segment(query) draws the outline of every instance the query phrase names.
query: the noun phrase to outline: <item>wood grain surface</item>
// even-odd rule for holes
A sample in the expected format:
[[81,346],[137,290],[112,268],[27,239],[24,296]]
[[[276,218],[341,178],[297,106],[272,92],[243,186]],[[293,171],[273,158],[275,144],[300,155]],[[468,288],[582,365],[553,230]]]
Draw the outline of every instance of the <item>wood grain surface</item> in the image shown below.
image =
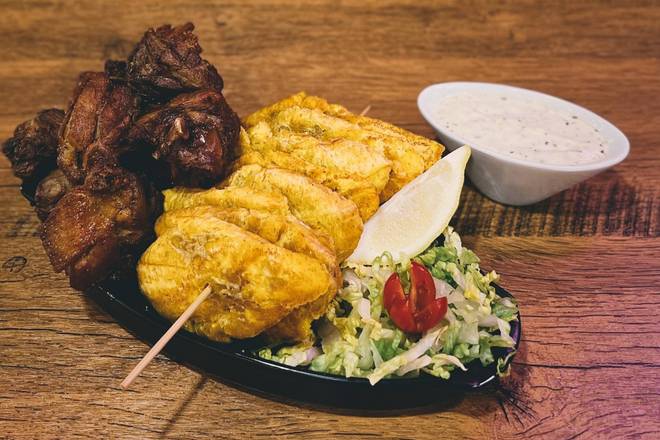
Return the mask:
[[502,82],[536,89],[577,102],[608,118],[628,135],[633,148],[626,162],[546,201],[521,209],[492,203],[467,184],[454,224],[488,267],[503,273],[502,284],[519,298],[524,322],[523,342],[509,379],[445,405],[411,411],[377,414],[359,414],[279,402],[242,391],[159,356],[127,392],[119,388],[120,381],[148,349],[83,295],[70,289],[63,275],[53,273],[37,236],[38,219],[20,193],[4,156],[0,163],[0,439],[65,438],[341,438],[660,438],[660,25],[660,3],[652,1],[407,2],[403,1],[343,2],[202,2],[166,1],[59,2],[41,1],[0,1],[0,140],[9,136],[16,125],[44,107],[64,107],[80,70],[101,70],[104,58],[125,56],[147,27],[193,20],[207,58],[217,66],[225,80],[227,98],[241,116],[298,90],[320,95],[358,111],[371,104],[370,114],[429,137],[433,134],[416,109],[417,92],[430,83],[457,80]]

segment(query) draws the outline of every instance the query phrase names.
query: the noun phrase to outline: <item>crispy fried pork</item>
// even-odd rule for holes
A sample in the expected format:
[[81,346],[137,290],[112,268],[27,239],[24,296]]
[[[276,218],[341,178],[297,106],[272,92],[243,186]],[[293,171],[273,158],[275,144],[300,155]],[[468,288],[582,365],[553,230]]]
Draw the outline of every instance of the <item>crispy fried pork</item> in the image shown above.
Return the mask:
[[106,60],[104,67],[104,71],[107,76],[112,80],[118,81],[127,82],[127,62],[120,60]]
[[[58,157],[58,166],[72,183],[77,184],[83,183],[88,165],[90,151],[95,151],[89,147],[94,143],[115,146],[130,124],[137,109],[137,100],[128,87],[122,83],[111,80],[107,74],[100,72],[84,72],[80,76],[68,108],[60,134]],[[111,155],[116,160],[118,152]]]
[[177,27],[165,25],[155,29],[148,30],[128,58],[127,69],[128,80],[135,89],[149,100],[164,102],[178,94],[202,89],[213,90],[219,92],[223,90],[223,80],[213,65],[200,57],[202,51],[196,35],[192,33],[194,26],[191,22]]
[[120,168],[108,169],[103,170],[103,176],[94,181],[89,180],[65,194],[50,213],[42,226],[42,239],[44,247],[55,270],[60,271],[64,270],[69,276],[72,287],[82,290],[94,282],[103,279],[118,265],[121,257],[126,253],[134,252],[144,246],[152,234],[154,217],[156,213],[153,191],[137,175]]
[[221,95],[223,80],[214,67],[200,56],[201,49],[191,23],[176,27],[166,25],[146,32],[126,61],[107,60],[104,72],[85,72],[81,74],[66,112],[53,109],[40,112],[35,118],[20,125],[10,139],[3,144],[3,151],[8,157],[17,176],[31,183],[37,215],[43,220],[42,241],[55,269],[68,273],[73,288],[82,289],[120,267],[134,268],[136,257],[147,245],[153,234],[153,223],[160,209],[155,190],[174,185],[210,186],[224,177],[234,156],[239,134],[240,121]]
[[204,90],[178,96],[163,107],[141,117],[130,130],[127,141],[133,144],[139,144],[153,150],[153,157],[159,160],[163,160],[169,165],[172,184],[196,187],[209,187],[224,177],[234,157],[239,135],[240,121],[220,92]]
[[42,241],[55,270],[68,273],[73,288],[83,289],[121,267],[134,269],[136,260],[153,236],[153,225],[162,204],[155,201],[161,195],[154,190],[174,185],[210,186],[224,177],[234,156],[241,122],[222,96],[223,80],[214,67],[200,56],[201,49],[191,23],[176,27],[167,25],[148,30],[125,61],[107,60],[104,72],[85,72],[81,74],[66,112],[54,109],[42,111],[33,119],[18,126],[13,136],[3,144],[3,151],[10,160],[15,174],[29,184],[26,194],[36,188],[33,201],[39,218],[43,220]]
[[61,170],[55,169],[43,179],[37,185],[34,197],[34,204],[37,215],[41,221],[45,220],[52,209],[56,206],[59,201],[71,188],[71,184]]
[[3,152],[10,160],[14,174],[25,181],[37,181],[56,168],[56,163],[58,140],[58,134],[64,118],[64,111],[57,109],[49,109],[41,111],[32,119],[17,126],[12,137],[5,142],[2,147]]

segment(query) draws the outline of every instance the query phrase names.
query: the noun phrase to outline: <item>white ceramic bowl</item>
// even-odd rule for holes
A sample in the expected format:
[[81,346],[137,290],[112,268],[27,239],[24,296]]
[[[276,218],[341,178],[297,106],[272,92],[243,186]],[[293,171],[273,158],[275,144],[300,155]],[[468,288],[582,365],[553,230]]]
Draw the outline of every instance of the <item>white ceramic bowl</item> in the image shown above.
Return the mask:
[[556,110],[566,111],[579,116],[582,120],[597,128],[609,143],[608,153],[604,159],[597,162],[580,165],[551,165],[512,158],[486,149],[482,145],[469,144],[472,148],[472,157],[468,165],[467,174],[480,191],[493,200],[506,204],[519,206],[535,203],[547,198],[621,162],[628,155],[630,147],[628,139],[618,128],[593,112],[570,102],[542,93],[515,87],[495,84],[471,82],[451,82],[432,85],[424,89],[418,97],[418,106],[422,115],[435,130],[441,142],[451,151],[467,143],[442,127],[434,113],[444,98],[460,91],[487,91],[503,93],[521,98],[532,99]]

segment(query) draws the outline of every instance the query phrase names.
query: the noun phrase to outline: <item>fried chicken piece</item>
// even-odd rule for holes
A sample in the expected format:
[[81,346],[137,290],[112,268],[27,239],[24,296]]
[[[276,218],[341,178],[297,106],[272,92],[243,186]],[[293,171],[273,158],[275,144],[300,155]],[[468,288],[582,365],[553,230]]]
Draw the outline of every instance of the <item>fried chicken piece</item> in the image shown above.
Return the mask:
[[[130,124],[137,109],[137,101],[128,86],[112,80],[103,72],[84,72],[80,76],[66,114],[60,136],[57,162],[59,167],[73,184],[83,184],[88,167],[90,146],[95,143],[116,147],[118,141]],[[106,160],[116,160],[120,152],[115,150]]]
[[140,287],[159,313],[168,319],[175,320],[190,304],[208,282],[214,291],[198,308],[186,324],[187,329],[216,341],[226,341],[230,338],[247,338],[255,336],[276,324],[298,307],[312,302],[336,289],[336,280],[322,262],[304,253],[286,249],[238,226],[212,215],[202,218],[183,214],[186,210],[171,212],[175,217],[169,226],[141,257],[137,270]]
[[377,154],[384,155],[391,163],[392,169],[386,185],[380,194],[380,202],[386,201],[404,186],[439,160],[444,147],[438,143],[379,120],[353,114],[340,105],[330,104],[322,98],[307,95],[301,92],[256,112],[245,119],[245,125],[248,130],[261,122],[265,122],[274,130],[281,126],[297,133],[314,136],[320,142],[333,142],[337,140],[359,142]]
[[37,186],[34,197],[34,204],[37,215],[41,221],[45,220],[52,209],[56,206],[59,201],[71,188],[71,184],[61,170],[56,169],[42,179]]
[[225,176],[235,155],[239,135],[240,121],[220,92],[204,90],[188,94],[179,95],[165,106],[143,116],[137,121],[128,134],[128,143],[141,144],[153,149],[153,157],[159,160],[163,160],[169,165],[172,184],[194,187],[208,187],[216,183]]
[[305,176],[291,171],[275,168],[264,168],[255,164],[243,166],[236,171],[222,184],[226,187],[247,187],[282,195],[287,198],[290,210],[294,216],[312,228],[328,235],[332,238],[335,251],[340,262],[350,255],[356,247],[363,229],[363,223],[356,205],[350,200]]
[[2,147],[3,152],[10,161],[15,175],[25,181],[37,181],[56,168],[56,163],[58,140],[58,133],[64,119],[64,111],[57,109],[41,110],[33,119],[24,122],[17,126],[12,137],[5,141]]
[[63,196],[42,225],[41,235],[43,244],[53,267],[58,272],[64,270],[70,278],[71,287],[82,291],[94,282],[102,280],[117,266],[123,254],[140,248],[151,234],[155,207],[151,192],[136,175],[120,168],[107,169],[98,175],[98,180],[74,188]]
[[165,102],[178,94],[203,89],[207,89],[221,92],[223,88],[223,81],[214,66],[200,57],[202,51],[197,38],[193,32],[194,26],[191,22],[177,27],[165,25],[155,29],[148,30],[129,56],[126,70],[129,82],[139,93],[148,99],[158,102]]

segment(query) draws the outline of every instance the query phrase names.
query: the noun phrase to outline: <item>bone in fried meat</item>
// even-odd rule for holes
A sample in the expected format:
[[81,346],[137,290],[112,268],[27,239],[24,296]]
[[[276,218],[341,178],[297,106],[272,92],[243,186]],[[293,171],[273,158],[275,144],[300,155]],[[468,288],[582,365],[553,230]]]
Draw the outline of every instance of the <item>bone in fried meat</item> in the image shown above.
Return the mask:
[[63,196],[71,189],[71,184],[61,170],[56,169],[42,179],[37,186],[34,197],[34,204],[36,212],[40,220],[44,221],[52,210]]
[[42,225],[42,242],[53,266],[56,271],[64,270],[69,276],[72,287],[82,290],[94,282],[103,279],[118,263],[123,252],[141,247],[148,238],[152,230],[154,211],[153,201],[149,190],[137,176],[125,170],[117,169],[113,181],[112,191],[95,191],[85,184],[74,188],[61,198]]
[[128,136],[128,142],[141,144],[153,150],[153,155],[156,159],[165,161],[169,165],[172,184],[195,187],[209,187],[224,177],[235,154],[239,134],[240,120],[229,106],[220,92],[205,90],[187,94],[179,95],[165,106],[141,117],[132,128]]
[[58,134],[64,118],[64,111],[57,109],[41,110],[33,119],[24,122],[16,127],[13,136],[4,142],[2,146],[3,153],[7,156],[11,163],[14,174],[25,181],[34,181],[42,178],[56,167],[56,163],[58,140]]
[[[200,57],[202,50],[199,44],[197,36],[193,34],[194,26],[191,22],[177,27],[165,25],[155,29],[148,30],[129,56],[126,71],[128,80],[137,91],[148,99],[163,103],[177,94],[204,89],[221,92],[223,88],[223,80],[213,65]],[[108,70],[114,73],[121,73],[121,66],[117,64],[111,64]]]
[[[89,148],[95,143],[100,143],[117,148],[119,139],[129,125],[137,109],[137,101],[127,86],[111,80],[104,72],[86,72],[81,74],[68,108],[60,135],[58,155],[58,166],[72,183],[77,184],[83,183],[88,167],[90,153],[95,149]],[[111,157],[106,160],[116,160],[120,151],[112,151]]]

